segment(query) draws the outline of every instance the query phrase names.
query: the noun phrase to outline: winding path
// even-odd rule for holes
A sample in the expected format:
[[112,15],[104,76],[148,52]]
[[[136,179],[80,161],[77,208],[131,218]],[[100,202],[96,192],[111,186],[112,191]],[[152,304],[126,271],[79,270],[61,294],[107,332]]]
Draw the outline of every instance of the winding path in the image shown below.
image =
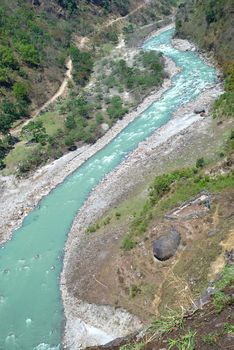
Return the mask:
[[[69,80],[72,79],[72,73],[73,65],[70,56],[66,64],[67,72],[66,70],[65,76],[61,84],[61,85],[55,94],[40,107],[38,108],[32,113],[31,118],[22,123],[15,128],[11,130],[11,134],[14,136],[20,135],[19,134],[23,127],[27,125],[30,121],[37,117],[41,112],[47,108],[53,103],[60,97],[64,95]],[[133,10],[128,14],[125,16],[121,16],[111,20],[105,24],[100,27],[99,32],[107,28],[115,23],[125,20],[131,15],[132,15],[147,5],[152,1],[150,0],[144,0],[143,3]],[[84,37],[81,37],[80,42],[77,42],[77,47],[79,47],[79,49],[83,49],[86,44],[89,40],[88,36]]]

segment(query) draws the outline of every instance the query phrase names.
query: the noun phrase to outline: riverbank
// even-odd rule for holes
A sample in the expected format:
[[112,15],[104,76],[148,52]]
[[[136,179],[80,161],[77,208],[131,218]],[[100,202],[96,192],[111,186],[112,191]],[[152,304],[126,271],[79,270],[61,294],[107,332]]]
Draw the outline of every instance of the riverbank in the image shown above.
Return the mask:
[[[115,306],[109,306],[90,304],[82,301],[76,296],[86,292],[82,289],[82,282],[74,278],[74,272],[82,261],[85,266],[86,281],[96,279],[97,287],[100,282],[94,273],[94,269],[98,276],[98,269],[93,268],[93,260],[98,266],[97,257],[100,252],[96,251],[92,243],[92,237],[86,243],[89,247],[87,255],[84,243],[86,234],[85,230],[90,224],[94,223],[123,198],[147,180],[158,174],[166,171],[168,163],[176,165],[180,159],[184,162],[184,166],[193,165],[198,156],[207,156],[221,145],[221,138],[214,137],[214,122],[209,113],[210,107],[216,98],[223,92],[222,84],[218,84],[213,87],[204,91],[196,100],[189,103],[180,108],[169,122],[154,133],[151,137],[139,144],[138,148],[129,155],[116,169],[106,176],[100,184],[93,190],[85,204],[75,219],[65,247],[64,267],[61,280],[61,287],[66,319],[66,326],[64,340],[65,348],[71,349],[105,343],[105,338],[103,334],[113,339],[121,335],[125,335],[133,331],[131,320],[124,330],[119,322],[119,313],[114,314]],[[202,117],[192,111],[202,107],[206,110],[206,116]],[[112,244],[118,243],[119,236],[115,233]],[[111,318],[106,318],[107,310],[111,310]],[[210,147],[204,149],[204,143]],[[137,330],[138,322],[134,318]],[[103,254],[108,254],[106,249]],[[91,331],[94,326],[95,332]],[[229,129],[226,124],[224,128]],[[105,241],[107,246],[107,236]],[[102,299],[101,294],[98,299]]]
[[[211,132],[213,120],[210,116],[202,117],[193,113],[194,109],[198,108],[201,104],[207,109],[222,91],[222,86],[217,86],[206,91],[196,100],[179,109],[170,121],[145,141],[139,144],[138,148],[130,154],[126,160],[104,178],[102,182],[94,189],[73,223],[65,248],[64,266],[61,279],[61,288],[66,319],[66,326],[64,342],[68,349],[75,349],[79,346],[83,346],[82,340],[86,340],[85,346],[90,346],[96,343],[102,344],[106,341],[102,336],[102,331],[113,339],[121,335],[125,335],[136,329],[132,329],[132,320],[122,331],[122,325],[118,328],[115,324],[120,315],[116,314],[109,318],[102,317],[110,307],[114,313],[114,307],[90,305],[81,301],[74,297],[75,291],[79,290],[79,282],[74,280],[73,272],[80,261],[88,262],[79,246],[86,234],[85,229],[116,204],[129,193],[142,184],[148,178],[165,171],[165,162],[172,162],[180,157],[185,160],[186,165],[193,164],[195,158],[206,154],[202,147],[204,139],[209,139],[208,142],[212,142]],[[90,264],[96,259],[98,252],[94,251],[94,255],[91,248],[90,255]],[[86,265],[88,277],[93,278],[92,271],[92,266]],[[217,147],[217,139],[213,145],[209,144],[211,153],[213,148]],[[95,342],[93,338],[92,327],[95,327]],[[96,327],[100,332],[98,338]]]
[[2,200],[0,204],[0,244],[2,244],[11,238],[13,231],[20,227],[26,215],[37,206],[41,199],[45,196],[58,185],[63,182],[65,178],[106,145],[114,138],[130,123],[136,118],[155,101],[159,99],[162,95],[171,85],[171,79],[179,71],[172,60],[165,58],[165,69],[169,77],[164,80],[162,87],[158,90],[153,92],[148,96],[144,100],[138,107],[133,110],[121,120],[117,121],[115,125],[102,137],[93,145],[86,145],[71,153],[67,154],[59,159],[39,169],[32,175],[25,179],[19,179],[14,176],[7,176],[0,178],[0,188]]
[[[190,106],[186,106],[187,110],[184,110],[185,116],[184,114],[180,119],[183,110],[179,110],[179,115],[174,116],[174,124],[169,123],[162,128],[157,131],[158,132],[156,142],[152,150],[152,141],[149,137],[150,143],[149,148],[143,149],[147,143],[143,142],[140,145],[139,152],[134,160],[134,164],[130,163],[130,166],[125,162],[118,167],[116,171],[122,170],[126,175],[126,179],[127,187],[123,187],[127,190],[134,186],[137,181],[142,179],[149,168],[149,166],[156,163],[149,161],[150,149],[152,152],[151,157],[153,161],[158,158],[161,153],[161,149],[156,147],[164,145],[165,149],[165,153],[162,148],[162,155],[167,157],[174,150],[174,144],[175,140],[180,141],[180,148],[175,148],[178,151],[177,156],[180,155],[184,147],[184,140],[187,140],[184,136],[188,130],[185,128],[190,126],[194,123],[202,120],[199,115],[194,115],[192,111],[194,107],[193,105],[188,105]],[[117,318],[120,322],[117,322],[115,308],[110,310],[114,311],[114,316],[111,324],[109,321],[109,313],[105,312],[104,319],[100,318],[103,310],[97,310],[96,315],[95,314],[96,306],[85,305],[81,303],[76,298],[72,305],[71,295],[67,295],[70,299],[70,305],[72,306],[70,311],[73,312],[73,318],[70,318],[71,320],[70,328],[73,333],[73,336],[77,333],[76,330],[81,328],[78,317],[81,315],[83,320],[88,318],[88,315],[90,315],[91,319],[89,326],[84,329],[83,336],[84,334],[86,339],[90,334],[90,329],[92,334],[96,333],[99,336],[105,334],[105,337],[116,336],[116,333],[122,331],[118,325],[124,318],[122,313],[119,314],[118,318]],[[60,178],[61,182],[64,175],[60,172],[62,168],[67,167],[72,171],[70,167],[74,166],[73,170],[78,166],[77,163],[86,161],[85,157],[89,158],[93,154],[90,154],[90,149],[93,149],[94,153],[98,150],[97,145],[99,144],[100,150],[105,144],[101,144],[97,142],[97,144],[79,151],[68,156],[72,157],[66,162],[64,158],[60,160],[60,168],[54,168],[54,163],[59,164],[55,162],[51,165],[48,166],[47,172],[43,173],[38,172],[34,178],[34,182],[39,185],[39,192],[42,187],[41,180],[43,177],[44,185],[43,191],[51,191],[50,184],[53,183],[54,185],[54,179],[56,176],[56,179]],[[116,193],[117,197],[121,195],[122,188],[116,187],[113,182],[114,178],[112,172],[109,176],[108,175],[102,183],[105,183],[109,177],[112,191],[112,192]],[[125,331],[131,331],[127,324],[132,323],[133,318],[127,313],[120,311],[125,313],[127,322],[122,323],[122,329],[125,329]],[[215,89],[209,91],[213,100],[220,92],[222,87],[218,87]],[[100,201],[101,197],[97,197],[98,204],[98,208],[105,209],[105,202],[110,194],[112,198],[111,191],[105,199],[103,203]],[[9,201],[10,203],[12,197],[16,196],[20,193],[18,188],[12,188],[11,191],[11,198],[9,197]],[[32,188],[26,190],[32,194],[33,188],[32,184],[28,182],[27,186]],[[204,128],[206,124],[203,123],[200,130],[198,127],[201,136],[204,132]],[[137,170],[137,165],[139,165],[141,169],[141,173],[135,172],[135,164]],[[205,105],[211,103],[211,99],[207,98],[209,99],[202,102]],[[134,327],[138,327],[140,325],[139,321],[135,319]],[[210,118],[206,118],[207,122],[210,122],[206,125],[211,126],[211,122],[212,122]],[[113,128],[109,134],[110,140],[116,135],[112,135]],[[76,313],[76,305],[79,305],[80,314]],[[107,325],[109,323],[109,330],[105,333],[105,328]],[[120,172],[116,179],[120,180],[122,173]],[[22,217],[27,214],[22,211],[19,213]],[[72,244],[72,246],[68,249],[76,249],[76,246]],[[68,311],[68,301],[66,305],[66,316]],[[111,327],[115,332],[114,334],[109,331]],[[113,205],[113,200],[115,200],[114,195],[111,203],[110,201],[110,205]],[[96,327],[91,322],[96,322],[98,327],[94,328]],[[191,134],[187,141],[187,142],[191,142]],[[73,162],[74,158],[77,162],[75,167]],[[132,174],[134,168],[134,176],[128,176]],[[136,116],[141,112],[137,110]],[[132,179],[131,184],[129,181],[130,177]],[[102,330],[100,329],[100,325],[103,325]],[[37,194],[40,198],[41,192]],[[201,103],[199,99],[196,103]],[[74,328],[74,324],[79,325]],[[32,210],[29,206],[28,211]],[[69,238],[68,243],[72,241]],[[67,324],[69,323],[69,319],[67,319]],[[139,173],[142,175],[138,178]],[[108,194],[104,191],[105,196]],[[168,142],[168,138],[172,143]],[[198,141],[194,140],[194,145],[196,145],[195,141]],[[134,151],[130,156],[134,155]],[[122,186],[122,182],[120,182],[120,186]],[[92,319],[96,317],[95,321]],[[205,98],[204,94],[202,98]],[[191,127],[191,133],[193,132]],[[196,136],[200,136],[197,133]],[[108,143],[108,139],[105,141]],[[142,163],[144,166],[144,168],[142,167]],[[90,219],[93,220],[92,216]],[[129,158],[125,161],[127,162]],[[32,202],[34,199],[32,197]],[[140,161],[143,160],[143,163]],[[75,263],[75,260],[72,261]],[[121,177],[121,181],[123,180]],[[85,215],[87,216],[87,212]],[[66,262],[66,255],[65,260]],[[89,314],[88,309],[90,312]],[[97,315],[99,318],[98,320]]]

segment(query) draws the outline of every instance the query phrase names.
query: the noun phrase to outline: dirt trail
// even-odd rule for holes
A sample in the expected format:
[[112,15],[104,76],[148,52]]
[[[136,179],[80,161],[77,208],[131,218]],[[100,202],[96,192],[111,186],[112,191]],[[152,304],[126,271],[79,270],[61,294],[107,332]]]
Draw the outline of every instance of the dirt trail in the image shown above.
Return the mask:
[[142,2],[144,3],[140,5],[136,8],[130,12],[125,16],[121,16],[115,19],[110,20],[108,23],[104,25],[100,28],[101,30],[106,28],[110,26],[115,23],[119,22],[126,19],[132,15],[137,12],[142,8],[144,7],[152,1],[150,0],[146,0]]
[[66,64],[67,71],[66,71],[64,79],[61,85],[55,94],[46,102],[32,113],[31,118],[22,123],[18,126],[10,131],[13,136],[18,136],[21,130],[21,129],[40,114],[40,112],[47,108],[49,105],[56,101],[59,97],[63,95],[67,87],[68,82],[71,78],[72,80],[72,67],[73,67],[71,58],[70,57]]
[[40,112],[46,108],[61,96],[64,92],[67,86],[69,79],[73,78],[72,77],[72,73],[71,75],[73,64],[72,66],[72,61],[70,57],[66,65],[67,71],[66,71],[64,79],[60,87],[54,95],[44,104],[39,108],[32,114],[32,118],[34,118],[39,115]]
[[[66,66],[67,70],[65,74],[64,80],[63,80],[61,85],[55,94],[47,101],[40,107],[33,112],[30,119],[27,120],[12,130],[11,129],[11,134],[14,136],[20,135],[19,134],[22,128],[26,125],[33,119],[37,117],[42,111],[48,107],[53,103],[61,96],[63,95],[67,87],[68,81],[73,78],[72,77],[72,69],[73,67],[71,58],[68,59]],[[135,13],[139,10],[144,7],[152,1],[150,0],[145,0],[144,2],[135,9],[125,16],[121,16],[115,19],[110,20],[109,22],[102,26],[101,26],[100,30],[107,28],[113,24],[122,20],[126,19],[131,15]],[[83,49],[89,40],[89,39],[88,35],[87,37],[81,37],[79,43],[76,44],[79,49]]]

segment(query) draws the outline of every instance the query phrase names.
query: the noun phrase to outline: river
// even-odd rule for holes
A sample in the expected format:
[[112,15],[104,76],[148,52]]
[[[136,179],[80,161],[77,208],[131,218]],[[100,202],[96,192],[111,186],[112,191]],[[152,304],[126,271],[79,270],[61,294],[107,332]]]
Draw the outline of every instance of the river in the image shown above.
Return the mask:
[[149,136],[157,129],[169,121],[173,113],[182,105],[195,98],[206,88],[214,84],[217,79],[215,69],[207,64],[195,53],[178,51],[172,47],[171,40],[173,33],[173,29],[164,32],[146,41],[143,46],[144,50],[160,50],[165,55],[172,59],[181,70],[173,79],[172,86],[165,92],[160,100],[154,103],[129,125],[105,147],[86,162],[48,195],[39,204],[25,219],[21,228],[15,231],[11,240],[1,247],[0,252],[0,349],[7,350],[30,350],[59,349],[62,337],[64,322],[63,307],[60,294],[59,285],[63,256],[63,249],[74,218],[86,199],[93,187],[97,185],[105,175],[115,168],[138,144]]

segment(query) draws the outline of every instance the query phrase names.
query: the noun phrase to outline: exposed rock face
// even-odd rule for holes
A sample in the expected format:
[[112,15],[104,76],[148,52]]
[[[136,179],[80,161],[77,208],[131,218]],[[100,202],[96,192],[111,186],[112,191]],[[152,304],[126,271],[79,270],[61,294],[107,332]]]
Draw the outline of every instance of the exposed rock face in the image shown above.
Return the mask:
[[153,243],[153,251],[154,257],[161,261],[163,261],[167,260],[173,256],[175,254],[178,247],[180,243],[181,238],[179,233],[174,227],[169,234],[161,236],[156,240]]

